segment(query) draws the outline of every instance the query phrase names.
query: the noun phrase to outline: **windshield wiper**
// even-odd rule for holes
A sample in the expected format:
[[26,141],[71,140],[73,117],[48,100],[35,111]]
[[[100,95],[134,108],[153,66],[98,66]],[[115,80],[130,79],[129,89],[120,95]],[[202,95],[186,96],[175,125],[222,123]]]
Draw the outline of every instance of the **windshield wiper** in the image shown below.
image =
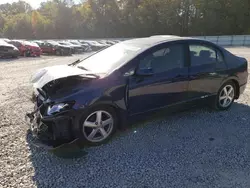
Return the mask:
[[68,66],[73,66],[81,62],[81,61],[82,60],[78,59],[72,63],[68,64]]
[[88,71],[88,69],[84,68],[86,67],[81,66],[77,66],[77,68]]

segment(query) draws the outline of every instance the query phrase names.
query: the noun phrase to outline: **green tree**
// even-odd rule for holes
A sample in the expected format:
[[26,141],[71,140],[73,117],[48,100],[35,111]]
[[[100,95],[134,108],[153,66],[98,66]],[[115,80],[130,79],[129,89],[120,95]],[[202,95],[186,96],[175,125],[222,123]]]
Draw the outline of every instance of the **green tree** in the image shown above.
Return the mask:
[[7,37],[14,38],[35,38],[39,39],[52,38],[61,38],[108,37],[141,37],[159,34],[190,35],[209,35],[250,34],[250,0],[244,0],[239,1],[231,0],[215,0],[211,1],[203,0],[82,0],[82,3],[74,4],[74,0],[52,0],[41,3],[40,9],[32,10],[30,5],[23,1],[16,2],[12,4],[8,3],[0,5],[0,33]]

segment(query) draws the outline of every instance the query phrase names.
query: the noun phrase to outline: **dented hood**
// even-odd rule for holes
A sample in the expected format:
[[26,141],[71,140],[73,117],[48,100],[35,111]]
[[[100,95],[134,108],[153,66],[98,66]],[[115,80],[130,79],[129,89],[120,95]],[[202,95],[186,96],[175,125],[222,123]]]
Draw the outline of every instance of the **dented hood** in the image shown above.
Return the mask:
[[73,76],[82,75],[85,77],[93,78],[95,77],[87,75],[89,72],[78,68],[66,65],[59,65],[57,66],[53,66],[44,68],[39,70],[33,75],[32,74],[31,83],[33,83],[33,88],[40,88],[40,89],[48,83],[54,80],[56,80],[62,78]]

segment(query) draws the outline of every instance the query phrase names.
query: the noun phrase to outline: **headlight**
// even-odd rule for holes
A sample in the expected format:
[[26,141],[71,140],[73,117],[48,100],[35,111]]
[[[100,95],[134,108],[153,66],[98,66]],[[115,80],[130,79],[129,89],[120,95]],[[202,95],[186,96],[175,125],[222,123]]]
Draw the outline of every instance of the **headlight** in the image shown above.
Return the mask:
[[64,110],[70,109],[70,108],[75,104],[71,102],[69,103],[60,103],[53,105],[49,106],[47,110],[47,115],[53,115],[57,113],[62,112]]

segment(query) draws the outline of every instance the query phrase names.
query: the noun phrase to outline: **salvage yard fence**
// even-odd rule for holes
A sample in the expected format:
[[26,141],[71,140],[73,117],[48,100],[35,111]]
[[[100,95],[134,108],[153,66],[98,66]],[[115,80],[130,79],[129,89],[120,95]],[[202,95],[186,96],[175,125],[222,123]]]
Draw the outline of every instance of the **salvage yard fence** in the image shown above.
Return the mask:
[[250,35],[230,35],[226,36],[194,36],[194,38],[204,39],[212,42],[222,46],[250,46]]

